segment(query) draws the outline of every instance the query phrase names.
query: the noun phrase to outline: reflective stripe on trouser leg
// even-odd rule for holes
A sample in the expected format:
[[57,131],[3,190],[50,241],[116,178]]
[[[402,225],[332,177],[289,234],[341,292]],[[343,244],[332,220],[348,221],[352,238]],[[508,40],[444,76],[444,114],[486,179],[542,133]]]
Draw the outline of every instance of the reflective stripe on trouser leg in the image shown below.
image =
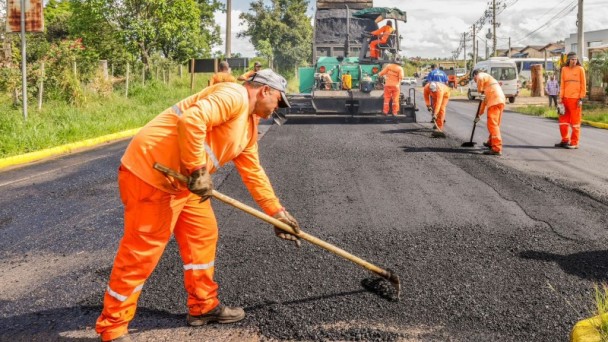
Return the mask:
[[[567,117],[565,122],[570,124],[572,128],[571,132],[570,141],[571,145],[579,145],[580,130],[580,126],[582,118],[582,108],[578,106],[578,99],[574,98],[564,98],[563,101],[565,108],[566,115],[563,115]],[[566,130],[568,126],[565,126]],[[560,124],[560,128],[562,127]]]
[[181,213],[175,226],[174,233],[184,265],[184,283],[188,296],[187,304],[191,315],[200,315],[214,309],[219,303],[217,296],[218,284],[213,280],[216,249],[218,236],[217,222],[210,201],[200,202],[200,197],[193,194],[189,198]]
[[[118,177],[121,198],[125,207],[124,222],[124,234],[119,245],[108,285],[108,289],[104,296],[104,307],[96,323],[96,331],[101,334],[102,340],[111,340],[127,333],[128,323],[133,319],[136,309],[137,302],[143,284],[157,265],[171,234],[171,226],[175,216],[175,210],[172,206],[174,201],[172,196],[147,184],[125,169],[121,167]],[[185,190],[183,194],[190,194]],[[184,199],[180,202],[185,203],[185,195]]]
[[498,152],[502,151],[502,140],[500,132],[500,126],[502,114],[504,108],[504,104],[500,104],[489,107],[487,111],[488,118],[487,119],[487,124],[488,130],[490,134],[490,141],[491,147],[493,151]]
[[389,111],[389,107],[391,99],[393,100],[393,104],[392,107],[393,113],[398,113],[399,107],[399,102],[398,104],[399,96],[399,88],[396,86],[390,86],[388,85],[384,87],[383,99],[384,97],[383,108],[383,113],[388,115]]

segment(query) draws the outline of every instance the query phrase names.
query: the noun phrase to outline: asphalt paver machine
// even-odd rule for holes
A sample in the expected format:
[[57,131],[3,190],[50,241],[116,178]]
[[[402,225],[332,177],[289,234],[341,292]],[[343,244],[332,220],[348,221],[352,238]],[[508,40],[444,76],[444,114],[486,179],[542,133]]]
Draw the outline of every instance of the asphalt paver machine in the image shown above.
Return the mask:
[[[372,0],[318,0],[314,21],[314,31],[312,56],[313,60],[312,66],[298,68],[299,94],[287,94],[292,107],[283,113],[287,116],[299,114],[332,115],[375,116],[382,114],[384,86],[378,74],[386,63],[395,63],[399,57],[400,38],[399,31],[399,23],[406,23],[406,13],[396,8],[374,7]],[[370,59],[369,52],[370,32],[379,28],[378,24],[386,19],[392,20],[394,31],[386,44],[379,45],[380,59]],[[400,122],[416,122],[415,94],[402,92],[400,99]]]

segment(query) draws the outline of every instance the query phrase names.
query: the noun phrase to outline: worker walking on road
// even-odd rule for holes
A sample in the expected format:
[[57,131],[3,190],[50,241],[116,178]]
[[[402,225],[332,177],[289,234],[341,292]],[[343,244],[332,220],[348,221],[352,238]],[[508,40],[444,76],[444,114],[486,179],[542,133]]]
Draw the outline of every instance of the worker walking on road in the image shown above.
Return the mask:
[[389,20],[386,25],[376,30],[370,32],[371,35],[377,37],[376,39],[372,39],[369,44],[370,54],[370,58],[375,59],[379,59],[380,55],[380,52],[378,48],[378,44],[386,44],[394,30],[392,26],[392,22]]
[[438,82],[443,84],[447,84],[448,82],[448,78],[446,74],[441,68],[437,69],[435,64],[431,64],[431,70],[427,76],[427,83],[434,82]]
[[210,81],[210,85],[212,85],[223,82],[236,82],[236,80],[234,76],[230,73],[230,69],[229,65],[227,61],[221,61],[219,64],[219,72],[215,73]]
[[377,76],[385,78],[384,91],[383,114],[388,116],[390,103],[392,99],[392,113],[395,117],[399,112],[400,106],[399,102],[400,94],[400,84],[404,77],[404,72],[402,67],[400,58],[396,58],[394,62],[387,63]]
[[477,85],[478,91],[481,95],[482,101],[475,119],[475,123],[479,122],[481,114],[482,116],[487,108],[488,117],[487,121],[487,125],[489,133],[489,138],[487,143],[483,143],[491,150],[483,152],[487,155],[502,155],[502,140],[500,130],[500,126],[502,115],[506,101],[503,91],[498,81],[488,74],[477,70],[473,70],[473,77]]
[[[135,313],[137,301],[146,281],[156,266],[171,235],[175,236],[182,257],[188,310],[187,323],[191,326],[199,326],[210,322],[231,323],[244,319],[245,313],[242,308],[225,306],[218,300],[218,285],[213,279],[218,229],[210,199],[213,188],[211,174],[227,163],[232,161],[253,198],[266,213],[293,227],[299,233],[299,225],[280,203],[259,161],[257,126],[260,118],[269,118],[277,108],[289,106],[285,93],[286,79],[266,68],[256,73],[243,84],[223,82],[210,87],[181,101],[164,111],[142,128],[132,140],[122,157],[118,177],[121,199],[124,205],[124,234],[120,242],[104,298],[103,310],[96,323],[96,330],[104,341],[116,339],[130,341],[127,328]],[[152,168],[156,161],[189,176],[189,182],[185,184]],[[296,236],[284,233],[275,227],[275,234],[281,238],[299,243]]]
[[436,128],[432,134],[435,137],[445,138],[446,136],[444,132],[445,112],[450,96],[450,91],[449,87],[442,83],[436,82],[430,82],[425,85],[423,93],[427,109],[432,115]]
[[256,72],[260,71],[262,66],[260,62],[255,62],[252,70],[250,70],[241,75],[236,79],[239,81],[245,81],[252,77]]
[[[560,101],[565,108],[564,114],[560,115],[558,119],[561,137],[561,141],[554,146],[570,149],[579,149],[579,144],[580,132],[582,117],[582,100],[586,95],[586,81],[585,72],[578,59],[576,53],[571,52],[567,54],[568,65],[561,68]],[[571,128],[571,135],[569,135],[569,125]]]

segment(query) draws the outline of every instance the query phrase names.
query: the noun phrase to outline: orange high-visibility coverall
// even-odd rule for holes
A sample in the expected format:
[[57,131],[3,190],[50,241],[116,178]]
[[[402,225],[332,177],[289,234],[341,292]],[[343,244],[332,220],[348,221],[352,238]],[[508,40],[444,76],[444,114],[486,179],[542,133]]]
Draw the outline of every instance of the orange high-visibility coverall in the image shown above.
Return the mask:
[[236,78],[231,74],[228,72],[218,72],[213,75],[211,80],[210,81],[210,85],[212,85],[223,82],[236,82]]
[[439,130],[443,130],[444,126],[445,116],[445,112],[447,105],[449,101],[450,94],[450,90],[448,86],[439,82],[436,82],[437,87],[438,87],[436,92],[430,91],[430,82],[425,85],[423,93],[426,106],[431,106],[431,102],[430,100],[432,97],[432,106],[433,110],[432,115],[436,116],[435,122]]
[[[566,66],[561,69],[561,77],[560,96],[565,108],[565,114],[559,116],[558,120],[559,124],[562,142],[568,142],[573,146],[578,146],[579,142],[581,122],[582,120],[582,107],[577,102],[586,96],[586,81],[585,72],[582,66],[577,65],[573,67]],[[569,126],[573,129],[569,138]]]
[[385,44],[388,40],[391,33],[395,30],[391,26],[386,25],[376,30],[369,33],[379,37],[376,39],[371,41],[369,45],[370,51],[370,58],[379,59],[379,50],[377,47],[378,44]]
[[257,116],[249,114],[248,92],[242,85],[235,83],[219,83],[185,99],[164,111],[142,128],[132,140],[121,160],[118,179],[121,198],[124,205],[124,233],[117,252],[104,299],[104,308],[96,323],[96,331],[101,334],[102,340],[110,340],[127,333],[127,325],[134,316],[137,300],[146,280],[157,264],[172,232],[176,239],[183,262],[185,287],[188,294],[187,304],[191,315],[200,315],[213,309],[218,305],[217,292],[218,285],[213,280],[215,253],[218,234],[216,220],[209,200],[200,203],[200,198],[188,191],[186,185],[152,168],[157,161],[186,175],[205,164],[211,173],[231,160],[257,204],[269,215],[275,215],[282,207],[259,161],[257,138]]
[[490,135],[488,142],[494,152],[502,152],[502,140],[500,132],[500,126],[502,115],[506,101],[503,91],[498,82],[490,75],[481,71],[478,75],[477,84],[478,92],[483,92],[485,99],[482,103],[478,115],[482,116],[486,109],[488,117],[487,122],[487,127]]
[[385,80],[384,91],[383,113],[387,115],[389,111],[389,105],[392,98],[392,111],[393,115],[397,115],[399,111],[400,84],[402,79],[404,78],[404,73],[403,69],[399,64],[389,63],[380,71],[379,76],[386,76]]

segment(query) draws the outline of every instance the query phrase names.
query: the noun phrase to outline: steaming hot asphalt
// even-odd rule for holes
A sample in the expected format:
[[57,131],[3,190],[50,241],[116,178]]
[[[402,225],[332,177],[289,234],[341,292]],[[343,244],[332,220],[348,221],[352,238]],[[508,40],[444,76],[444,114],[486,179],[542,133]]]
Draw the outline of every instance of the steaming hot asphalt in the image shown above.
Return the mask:
[[[234,325],[185,329],[185,301],[181,263],[175,242],[171,240],[161,261],[141,293],[139,310],[131,327],[144,340],[191,340],[185,335],[170,335],[184,330],[201,338],[244,331],[263,340],[466,341],[564,341],[575,321],[587,316],[594,281],[606,281],[607,204],[558,180],[511,167],[508,160],[478,155],[479,149],[460,149],[461,140],[430,138],[429,124],[395,124],[381,120],[361,121],[297,119],[281,127],[272,126],[260,142],[260,158],[284,206],[299,220],[303,230],[399,275],[402,283],[401,302],[393,302],[363,289],[361,281],[373,275],[362,268],[305,242],[300,250],[274,237],[271,226],[220,202],[213,203],[221,231],[215,267],[222,302],[246,307],[247,319]],[[68,332],[80,331],[88,337],[98,313],[121,230],[122,212],[114,177],[125,142],[80,154],[0,174],[3,194],[0,201],[0,279],[0,340],[58,340]],[[219,191],[255,207],[237,172],[229,169],[215,179]]]

